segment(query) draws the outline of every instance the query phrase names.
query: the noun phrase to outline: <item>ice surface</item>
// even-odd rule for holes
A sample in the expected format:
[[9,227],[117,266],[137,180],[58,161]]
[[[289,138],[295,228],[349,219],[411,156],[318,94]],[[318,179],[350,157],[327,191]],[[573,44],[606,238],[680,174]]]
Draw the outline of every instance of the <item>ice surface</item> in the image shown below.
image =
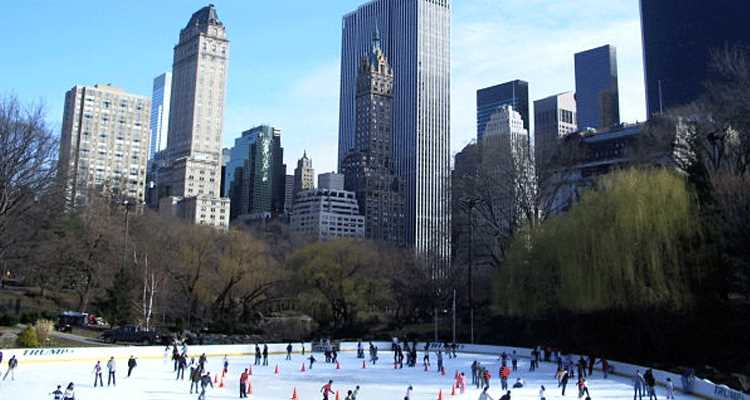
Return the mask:
[[[419,352],[420,363],[417,368],[393,369],[392,353],[381,351],[379,364],[362,369],[362,360],[356,359],[356,353],[339,353],[341,369],[337,370],[334,365],[321,363],[322,355],[316,354],[317,361],[312,371],[299,372],[304,358],[301,354],[294,354],[292,361],[285,361],[283,355],[271,355],[268,367],[253,366],[251,400],[289,400],[295,387],[300,400],[321,399],[320,388],[330,379],[334,380],[333,388],[340,392],[340,399],[344,400],[346,391],[360,385],[359,400],[403,400],[408,385],[413,385],[412,400],[437,399],[439,389],[443,391],[444,399],[478,399],[481,390],[471,387],[470,366],[473,360],[478,360],[492,372],[490,395],[497,400],[501,394],[498,376],[499,362],[495,356],[461,354],[454,360],[444,359],[447,371],[445,377],[435,371],[436,357],[432,353],[433,370],[425,372],[421,363],[423,353]],[[24,365],[22,359],[16,371],[15,381],[8,380],[0,382],[0,400],[31,400],[52,398],[50,394],[58,384],[63,386],[72,381],[76,386],[76,400],[161,400],[196,399],[197,395],[189,395],[189,381],[176,381],[171,360],[139,360],[131,378],[125,378],[127,358],[119,358],[116,387],[93,388],[93,363],[53,363]],[[527,381],[524,389],[512,389],[512,400],[538,400],[539,385],[546,386],[546,399],[577,399],[577,389],[572,378],[564,398],[560,394],[554,375],[555,365],[544,362],[536,372],[528,372],[528,360],[520,359],[518,372],[512,374],[509,381],[511,385],[518,376]],[[591,399],[633,399],[633,392],[629,378],[611,376],[605,381],[600,371],[595,371],[593,378],[588,379]],[[207,399],[228,399],[239,398],[239,374],[253,362],[252,357],[234,357],[229,359],[230,365],[224,388],[209,388]],[[464,395],[449,396],[454,374],[458,369],[466,374],[467,390]],[[212,374],[220,371],[223,357],[211,357],[207,368]],[[109,359],[106,349],[102,349],[102,365]],[[664,388],[657,388],[659,398],[665,398]],[[280,370],[280,376],[273,375],[276,364]],[[686,399],[690,397],[677,392],[677,398]],[[7,366],[6,362],[0,369],[4,373]],[[106,368],[102,376],[106,385]]]

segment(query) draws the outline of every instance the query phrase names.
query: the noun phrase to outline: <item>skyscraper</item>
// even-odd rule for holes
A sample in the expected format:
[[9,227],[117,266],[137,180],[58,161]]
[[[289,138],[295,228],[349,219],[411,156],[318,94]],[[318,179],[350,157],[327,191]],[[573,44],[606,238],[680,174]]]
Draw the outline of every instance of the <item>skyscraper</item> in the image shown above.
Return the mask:
[[66,192],[69,207],[85,206],[89,199],[90,191],[106,192],[121,200],[127,200],[142,204],[144,200],[149,133],[148,126],[151,102],[150,98],[131,94],[109,85],[96,85],[92,86],[76,86],[66,92],[61,136],[59,164],[60,170],[67,182]]
[[283,149],[281,145],[281,130],[263,124],[242,133],[241,137],[236,139],[225,171],[226,191],[225,196],[231,199],[230,219],[234,219],[243,216],[254,218],[278,215],[283,212],[284,200],[285,170],[283,166]]
[[517,80],[482,89],[477,91],[477,140],[481,141],[484,135],[487,124],[494,113],[503,106],[509,105],[520,114],[523,120],[523,125],[526,130],[530,131],[529,125],[530,123],[529,106],[528,83],[521,80]]
[[149,150],[149,160],[153,159],[155,154],[166,149],[169,123],[172,77],[171,72],[167,72],[155,78],[153,82],[151,117],[150,124],[151,136]]
[[343,17],[339,138],[339,168],[347,154],[355,147],[356,119],[357,71],[362,57],[371,51],[371,38],[377,27],[381,35],[381,47],[395,72],[393,102],[393,157],[395,174],[404,185],[405,238],[407,244],[414,246],[418,254],[434,256],[431,260],[434,266],[445,266],[450,257],[450,20],[450,0],[372,0]]
[[[227,228],[229,220],[228,216],[229,200],[220,197],[221,181],[223,117],[229,50],[229,43],[223,23],[219,20],[216,10],[212,4],[194,13],[185,27],[181,30],[178,44],[174,48],[173,76],[170,105],[170,113],[166,160],[158,175],[159,198],[177,198],[177,215],[193,222]],[[168,200],[173,205],[175,200]]]
[[649,116],[664,110],[687,104],[699,98],[704,89],[703,83],[710,78],[711,52],[738,45],[746,47],[750,46],[750,31],[746,26],[750,10],[750,2],[735,0],[640,0],[647,109]]
[[578,117],[578,125],[579,129],[592,128],[598,129],[611,127],[620,123],[616,48],[610,45],[600,47],[575,54],[576,97]]
[[347,154],[341,168],[346,177],[346,190],[355,192],[361,212],[365,215],[366,227],[366,238],[398,244],[404,244],[403,207],[402,186],[393,171],[392,146],[393,84],[394,76],[392,69],[380,46],[380,33],[376,29],[370,54],[362,58],[358,74],[356,105],[356,133],[354,149]]
[[309,190],[315,188],[315,183],[314,181],[315,177],[311,159],[307,155],[305,150],[303,157],[298,160],[297,168],[295,169],[294,180],[294,195],[301,191]]
[[567,92],[551,96],[534,102],[534,119],[535,123],[534,134],[534,149],[537,166],[544,165],[549,162],[559,139],[577,130],[576,101],[573,92]]

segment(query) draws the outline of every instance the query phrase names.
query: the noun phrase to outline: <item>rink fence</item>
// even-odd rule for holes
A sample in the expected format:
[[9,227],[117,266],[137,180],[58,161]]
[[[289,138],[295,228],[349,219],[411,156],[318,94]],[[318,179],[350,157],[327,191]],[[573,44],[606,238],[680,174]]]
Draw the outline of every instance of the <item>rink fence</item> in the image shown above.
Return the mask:
[[[128,358],[133,355],[136,359],[159,359],[171,356],[171,350],[165,352],[164,346],[126,346],[122,347],[60,348],[30,349],[2,349],[4,361],[15,355],[19,362],[19,366],[47,363],[107,361],[112,356],[124,367]],[[718,400],[750,400],[749,396],[740,391],[696,377],[692,384],[691,393],[707,399]],[[204,353],[209,357],[234,357],[254,355],[254,344],[244,345],[203,345],[189,346],[188,350],[191,355],[199,355]],[[496,356],[504,352],[511,354],[515,350],[519,358],[530,358],[531,348],[462,344],[459,351],[464,354],[492,355]],[[648,367],[614,361],[609,361],[610,373],[629,378],[633,378],[637,370],[644,372]],[[682,390],[682,377],[674,373],[653,369],[654,376],[660,385],[665,385],[667,377],[671,379],[676,390]],[[269,355],[286,355],[287,342],[278,344],[268,344]],[[343,352],[354,352],[357,348],[357,342],[341,342],[338,349]],[[373,342],[382,351],[391,351],[391,342]],[[294,353],[299,355],[301,343],[293,343]],[[305,349],[308,354],[312,343],[304,343]],[[418,343],[418,349],[424,349],[424,343]],[[574,354],[572,359],[577,360],[580,356]],[[433,349],[437,351],[438,345],[433,344]],[[364,342],[365,352],[369,342]],[[597,370],[601,369],[598,365]]]

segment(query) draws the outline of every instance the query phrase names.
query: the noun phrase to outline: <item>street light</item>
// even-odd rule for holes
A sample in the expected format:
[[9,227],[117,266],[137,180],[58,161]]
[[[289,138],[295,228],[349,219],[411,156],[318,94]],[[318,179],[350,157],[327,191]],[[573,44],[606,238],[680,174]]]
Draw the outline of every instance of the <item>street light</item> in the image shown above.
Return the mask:
[[476,197],[468,197],[461,201],[464,209],[468,209],[469,219],[469,247],[468,251],[469,265],[467,272],[468,288],[468,297],[470,313],[470,341],[473,345],[475,341],[474,332],[474,312],[473,289],[473,241],[474,234],[473,211],[480,199]]

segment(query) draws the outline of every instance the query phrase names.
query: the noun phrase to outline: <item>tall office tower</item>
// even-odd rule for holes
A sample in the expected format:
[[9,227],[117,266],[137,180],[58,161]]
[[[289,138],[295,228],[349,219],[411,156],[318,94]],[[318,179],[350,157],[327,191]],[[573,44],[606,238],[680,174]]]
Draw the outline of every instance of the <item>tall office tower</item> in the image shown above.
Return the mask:
[[735,46],[750,47],[750,31],[746,26],[750,10],[750,2],[735,0],[640,0],[647,108],[649,116],[671,108],[687,104],[699,98],[704,91],[703,83],[711,78],[711,55],[713,51]]
[[292,210],[294,202],[294,175],[285,175],[285,188],[284,207],[284,211],[288,213]]
[[60,145],[59,169],[67,182],[66,192],[68,207],[86,206],[91,191],[105,192],[121,200],[130,200],[142,205],[144,197],[148,151],[149,132],[148,128],[151,100],[147,97],[131,94],[109,85],[96,85],[92,86],[75,86],[66,93]]
[[294,188],[294,196],[301,191],[309,190],[315,187],[314,178],[315,180],[314,170],[312,164],[312,160],[307,155],[305,150],[303,157],[298,160],[297,168],[295,169]]
[[358,79],[356,103],[356,129],[355,146],[346,156],[342,164],[341,171],[346,177],[346,190],[354,192],[359,203],[359,209],[365,216],[366,224],[366,238],[398,244],[404,244],[403,207],[402,186],[394,173],[392,154],[392,126],[394,73],[380,46],[380,34],[376,29],[370,54],[362,58],[358,72]]
[[177,216],[192,220],[192,222],[226,228],[229,221],[228,217],[229,199],[221,198],[221,180],[223,117],[229,47],[225,28],[212,4],[194,13],[186,26],[181,30],[178,44],[174,47],[174,56],[166,164],[160,169],[158,186],[160,198],[177,198],[166,202],[172,204],[177,203]]
[[225,180],[227,182],[225,195],[231,199],[230,216],[232,220],[240,217],[252,219],[258,219],[280,214],[283,210],[284,200],[285,171],[283,167],[283,150],[281,146],[281,130],[263,125],[243,132],[241,137],[236,139],[230,155],[230,160],[227,165]]
[[154,79],[153,83],[151,116],[150,123],[151,137],[149,151],[149,160],[153,159],[155,154],[166,149],[169,123],[172,77],[172,72],[167,72]]
[[534,136],[534,150],[537,166],[547,165],[554,154],[559,139],[577,130],[576,104],[575,95],[571,92],[560,93],[534,102],[534,119],[535,123]]
[[608,45],[575,54],[576,96],[578,117],[577,121],[579,129],[591,128],[600,129],[620,124],[617,61],[615,47]]
[[530,123],[529,106],[528,83],[521,80],[516,80],[483,89],[477,91],[477,140],[481,141],[483,137],[488,123],[492,115],[503,106],[509,105],[520,114],[523,120],[523,125],[526,130],[530,131],[529,125]]
[[371,51],[371,39],[376,27],[381,32],[381,46],[395,73],[393,107],[393,156],[395,173],[404,186],[405,239],[407,244],[413,245],[418,254],[434,257],[427,259],[436,267],[445,267],[450,257],[450,14],[450,0],[372,0],[343,17],[339,138],[339,169],[347,153],[354,148],[356,133],[356,117],[357,72],[362,57]]

